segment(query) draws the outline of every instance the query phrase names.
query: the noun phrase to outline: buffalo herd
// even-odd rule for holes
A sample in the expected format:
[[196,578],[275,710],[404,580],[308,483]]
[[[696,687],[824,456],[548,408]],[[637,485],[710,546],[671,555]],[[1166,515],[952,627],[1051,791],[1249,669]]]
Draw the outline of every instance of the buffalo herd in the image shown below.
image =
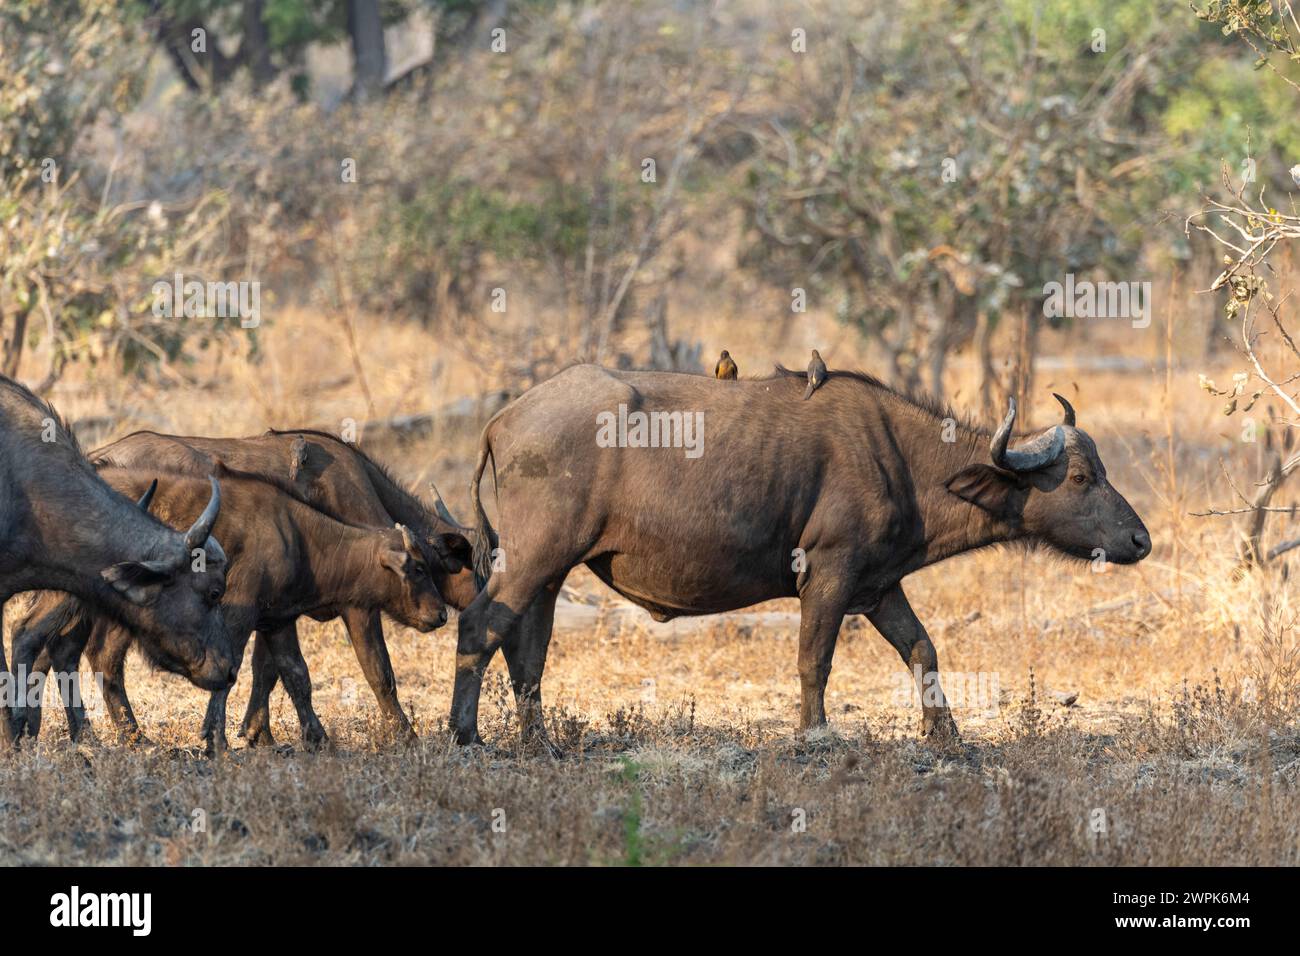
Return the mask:
[[[927,399],[904,396],[865,374],[819,369],[818,380],[781,368],[765,378],[730,378],[576,365],[529,390],[495,415],[482,431],[470,491],[473,525],[458,523],[433,488],[430,508],[355,444],[313,429],[274,431],[248,438],[182,437],[140,431],[86,454],[54,408],[16,382],[0,377],[0,602],[29,591],[12,629],[11,662],[0,656],[7,719],[0,720],[5,747],[38,733],[45,674],[57,675],[73,737],[86,726],[77,679],[83,654],[102,682],[109,718],[129,741],[140,735],[123,680],[125,654],[132,644],[157,668],[185,677],[211,694],[200,734],[208,753],[226,747],[226,701],[253,633],[251,696],[239,732],[250,745],[270,743],[269,697],[278,682],[289,692],[307,748],[326,742],[298,639],[297,618],[341,619],[387,725],[412,738],[385,642],[382,615],[425,633],[446,624],[449,606],[460,612],[449,730],[460,744],[478,743],[477,710],[484,670],[499,647],[508,668],[525,745],[555,754],[543,720],[541,685],[559,592],[568,572],[580,564],[657,621],[730,611],[775,598],[797,597],[801,611],[798,653],[802,730],[825,722],[824,694],[843,617],[863,613],[900,655],[919,686],[923,735],[956,735],[956,727],[939,683],[936,650],[901,587],[907,574],[951,556],[1005,542],[1020,542],[1086,561],[1138,562],[1152,550],[1140,517],[1109,481],[1095,445],[1064,398],[1062,422],[1012,443],[1016,404],[991,434]],[[484,477],[491,471],[495,524],[486,517]]]

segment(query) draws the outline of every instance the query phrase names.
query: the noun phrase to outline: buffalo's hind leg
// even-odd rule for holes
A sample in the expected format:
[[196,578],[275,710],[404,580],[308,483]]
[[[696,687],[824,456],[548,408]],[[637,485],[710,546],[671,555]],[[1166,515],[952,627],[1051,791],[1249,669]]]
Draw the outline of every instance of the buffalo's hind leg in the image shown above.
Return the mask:
[[0,701],[3,701],[3,721],[0,721],[0,748],[11,751],[16,743],[16,716],[10,711],[16,695],[16,682],[14,676],[9,671],[4,649],[3,634],[4,606],[7,600],[7,594],[4,600],[0,600]]
[[[73,660],[74,668],[89,637],[92,619],[85,613],[71,613],[70,599],[63,595],[51,593],[48,597],[42,596],[14,630],[12,641],[13,673],[17,679],[13,724],[15,735],[36,737],[39,732],[44,681],[35,677],[48,673],[53,659],[63,660],[53,649],[62,642],[71,641],[76,645],[76,656]],[[64,677],[60,682],[63,686],[72,679]]]
[[550,741],[544,725],[541,689],[541,683],[554,622],[554,614],[561,581],[556,581],[546,586],[536,597],[513,634],[502,646],[516,701],[522,739],[526,749],[540,750],[556,757],[562,756],[561,751]]
[[[494,574],[480,594],[459,616],[456,668],[450,723],[458,744],[482,743],[477,727],[478,707],[483,677],[492,656],[505,642],[518,640],[515,636],[529,610],[539,598],[549,580],[562,577],[570,565],[556,571],[538,572],[535,564],[522,557],[516,557],[508,572]],[[544,662],[545,650],[544,645],[539,652]]]
[[945,696],[939,682],[937,654],[925,628],[916,616],[899,584],[887,591],[874,611],[866,615],[873,625],[896,649],[913,674],[921,700],[923,717],[922,734],[940,740],[959,740],[959,735]]
[[805,731],[826,723],[824,696],[832,665],[833,657],[848,598],[839,576],[827,575],[821,579],[812,579],[800,592],[800,632],[798,654],[798,669],[801,686],[800,730]]

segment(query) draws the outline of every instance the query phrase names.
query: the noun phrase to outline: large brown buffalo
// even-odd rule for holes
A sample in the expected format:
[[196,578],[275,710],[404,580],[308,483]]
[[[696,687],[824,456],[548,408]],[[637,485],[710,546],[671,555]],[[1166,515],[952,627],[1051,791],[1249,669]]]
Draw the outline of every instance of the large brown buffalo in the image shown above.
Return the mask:
[[[488,586],[461,616],[451,726],[460,743],[477,741],[477,707],[484,669],[499,646],[504,651],[526,739],[544,743],[540,688],[558,591],[569,570],[583,562],[609,586],[662,622],[677,616],[720,613],[782,596],[800,598],[801,728],[825,722],[823,696],[843,615],[861,612],[892,645],[922,683],[923,733],[956,732],[938,680],[936,651],[900,585],[911,572],[964,552],[1014,540],[1045,546],[1070,557],[1127,564],[1142,560],[1152,548],[1147,530],[1128,502],[1111,486],[1092,439],[1075,425],[1075,412],[1063,398],[1064,422],[1011,445],[1016,404],[992,436],[929,402],[908,399],[866,375],[833,370],[809,401],[801,401],[807,375],[780,369],[766,379],[727,381],[674,373],[617,371],[586,365],[571,368],[524,394],[490,420],[483,433],[471,490],[482,540],[498,545]],[[496,480],[499,540],[487,522],[478,492],[489,460]]]
[[[217,482],[205,483],[204,506],[184,533],[171,529],[101,480],[54,409],[13,380],[0,376],[0,605],[19,592],[49,588],[68,592],[140,633],[142,648],[155,665],[182,674],[205,688],[224,688],[233,680],[234,667],[219,605],[224,554],[209,534],[221,508]],[[0,649],[0,672],[7,692],[12,686]],[[8,737],[9,722],[0,720],[0,736]]]

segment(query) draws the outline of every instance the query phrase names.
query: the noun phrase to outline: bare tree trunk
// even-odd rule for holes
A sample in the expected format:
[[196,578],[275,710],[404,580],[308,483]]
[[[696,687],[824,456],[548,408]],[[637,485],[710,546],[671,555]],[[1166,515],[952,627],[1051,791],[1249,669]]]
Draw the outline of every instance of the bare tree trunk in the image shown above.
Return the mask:
[[6,337],[3,344],[3,358],[0,364],[0,372],[11,378],[16,378],[25,343],[26,329],[30,311],[21,309],[13,315],[13,326],[11,334]]
[[980,413],[985,418],[995,417],[1002,387],[993,362],[993,321],[986,310],[980,310],[977,317],[975,333],[975,350],[979,366],[980,380]]
[[927,368],[929,379],[929,392],[936,398],[942,399],[944,392],[944,384],[943,380],[952,334],[952,319],[945,316],[940,321],[938,325],[932,332],[928,345]]
[[1284,453],[1288,458],[1291,448],[1291,430],[1286,430],[1282,450],[1277,449],[1273,434],[1274,421],[1270,421],[1269,429],[1265,433],[1264,453],[1267,457],[1268,465],[1264,480],[1257,484],[1257,492],[1249,505],[1254,509],[1250,516],[1244,533],[1241,554],[1241,567],[1262,566],[1274,555],[1264,550],[1262,543],[1273,497],[1291,473],[1284,468],[1283,461]]
[[1275,453],[1264,484],[1260,486],[1251,504],[1255,510],[1250,517],[1242,546],[1241,561],[1243,565],[1262,565],[1264,561],[1261,543],[1268,515],[1268,508],[1281,480],[1281,457]]
[[[197,92],[219,87],[232,76],[243,60],[243,49],[233,57],[226,57],[221,50],[217,35],[197,15],[181,19],[172,19],[169,8],[165,8],[161,0],[152,0],[149,9],[157,39],[166,51],[182,80],[189,88]],[[193,51],[196,31],[202,31],[204,51]]]
[[351,39],[354,62],[353,96],[359,101],[368,99],[381,92],[387,69],[386,51],[378,0],[348,0],[347,23]]
[[271,60],[269,36],[263,19],[265,0],[245,0],[243,7],[243,35],[240,48],[250,69],[255,90],[261,90],[275,79],[276,70]]
[[1016,367],[1011,390],[1017,401],[1019,409],[1018,420],[1020,427],[1026,429],[1030,427],[1031,404],[1034,386],[1034,362],[1037,354],[1042,315],[1042,302],[1036,299],[1025,304],[1025,310],[1023,314],[1017,351]]

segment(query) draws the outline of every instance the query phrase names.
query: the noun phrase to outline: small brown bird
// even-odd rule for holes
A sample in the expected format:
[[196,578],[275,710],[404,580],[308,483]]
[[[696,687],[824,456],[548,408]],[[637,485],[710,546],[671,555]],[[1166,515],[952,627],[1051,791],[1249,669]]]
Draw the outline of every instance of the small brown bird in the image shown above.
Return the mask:
[[296,482],[307,462],[307,446],[303,437],[299,434],[292,443],[290,450],[290,458],[289,477],[291,481]]
[[738,373],[738,368],[727,350],[723,350],[717,363],[715,369],[715,377],[719,379],[730,380],[736,380]]
[[827,374],[827,368],[818,351],[813,348],[812,357],[807,369],[808,384],[802,400],[807,400],[820,385],[825,381]]

